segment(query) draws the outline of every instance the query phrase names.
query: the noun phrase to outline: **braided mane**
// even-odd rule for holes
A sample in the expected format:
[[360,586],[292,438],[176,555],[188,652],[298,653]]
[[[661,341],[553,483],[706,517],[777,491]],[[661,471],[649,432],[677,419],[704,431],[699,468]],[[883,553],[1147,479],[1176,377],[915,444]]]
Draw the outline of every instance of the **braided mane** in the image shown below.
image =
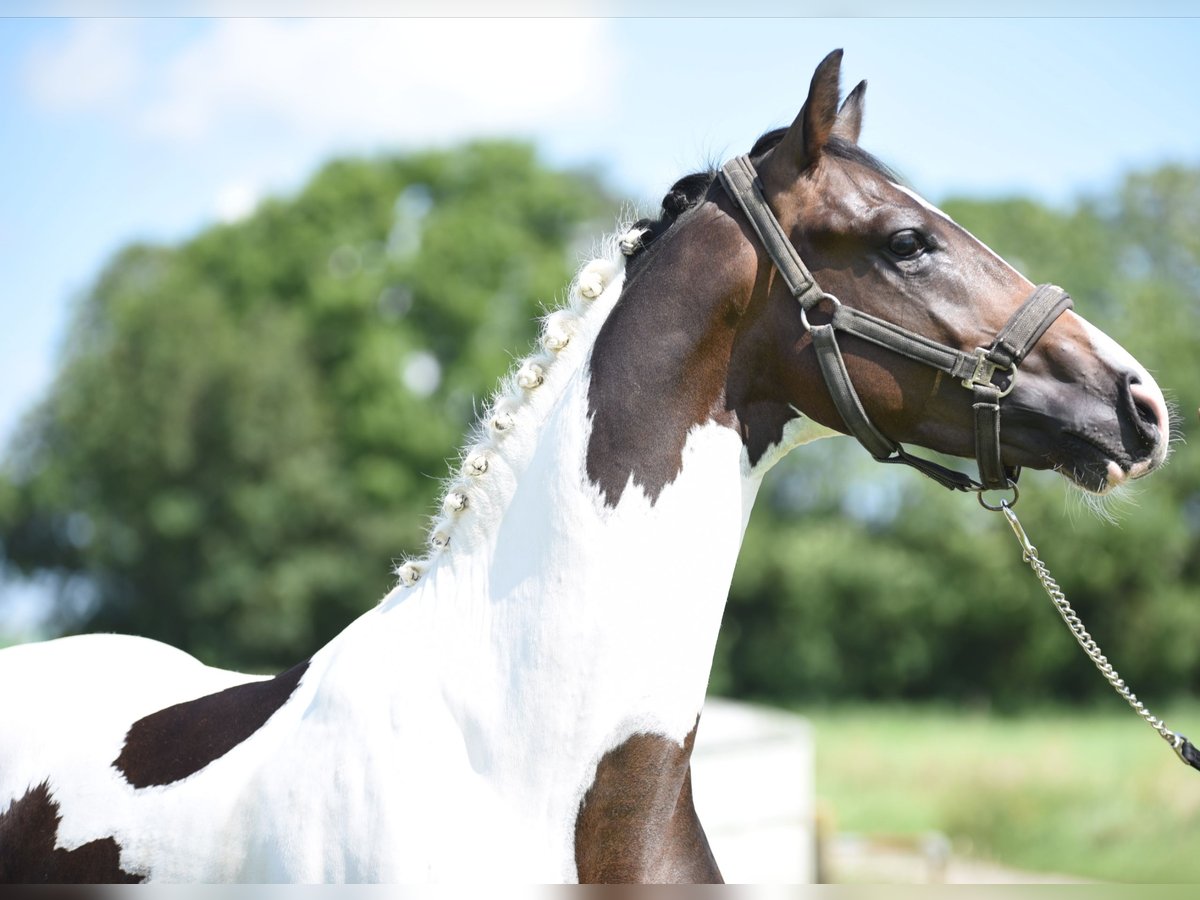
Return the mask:
[[[678,179],[663,198],[658,218],[643,218],[604,242],[602,253],[580,269],[568,289],[566,303],[543,318],[539,345],[532,354],[517,362],[496,391],[461,452],[458,470],[448,478],[427,538],[426,554],[404,560],[395,570],[401,587],[413,587],[446,553],[470,546],[498,522],[531,455],[533,442],[526,438],[536,433],[573,374],[584,364],[592,340],[620,295],[627,273],[631,278],[653,249],[655,241],[707,196],[717,178],[717,168],[712,166]],[[864,165],[895,182],[901,180],[892,170],[853,143],[833,136],[824,149],[835,157]],[[787,129],[780,128],[764,133],[755,143],[749,155],[756,162],[780,142]]]

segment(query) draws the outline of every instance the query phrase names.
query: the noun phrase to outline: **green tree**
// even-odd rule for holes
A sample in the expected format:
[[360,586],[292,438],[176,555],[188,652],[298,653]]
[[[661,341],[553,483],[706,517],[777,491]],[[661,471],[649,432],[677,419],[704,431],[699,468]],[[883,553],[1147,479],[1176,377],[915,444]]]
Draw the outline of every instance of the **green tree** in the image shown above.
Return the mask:
[[184,647],[213,663],[251,667],[281,666],[313,651],[390,587],[389,559],[420,547],[426,515],[461,434],[514,351],[530,344],[537,314],[566,284],[588,237],[611,225],[614,207],[593,176],[546,169],[527,145],[481,142],[452,151],[330,163],[294,198],[269,200],[245,222],[208,229],[178,247],[132,246],[116,256],[78,305],[58,380],[15,439],[0,479],[0,539],[6,564],[28,574],[51,572],[75,588],[59,607],[58,628],[142,633]]

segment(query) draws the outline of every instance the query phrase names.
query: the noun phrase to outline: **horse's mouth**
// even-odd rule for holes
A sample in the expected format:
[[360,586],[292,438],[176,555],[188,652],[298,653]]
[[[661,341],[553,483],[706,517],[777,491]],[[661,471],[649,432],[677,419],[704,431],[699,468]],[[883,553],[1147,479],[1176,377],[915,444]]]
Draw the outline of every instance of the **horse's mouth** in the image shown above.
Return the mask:
[[1156,446],[1151,454],[1144,459],[1133,460],[1124,452],[1105,446],[1097,440],[1077,432],[1069,431],[1064,434],[1061,449],[1061,455],[1065,462],[1056,462],[1054,468],[1075,485],[1086,492],[1097,495],[1104,495],[1123,485],[1152,473],[1162,466],[1167,456],[1166,443]]

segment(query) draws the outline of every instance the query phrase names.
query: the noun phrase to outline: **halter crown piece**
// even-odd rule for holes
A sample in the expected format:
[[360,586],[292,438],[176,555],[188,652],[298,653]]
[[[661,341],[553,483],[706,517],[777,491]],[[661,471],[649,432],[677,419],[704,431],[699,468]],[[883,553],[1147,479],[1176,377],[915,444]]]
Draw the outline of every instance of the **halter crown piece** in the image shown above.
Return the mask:
[[[1070,296],[1056,285],[1040,284],[1000,331],[991,346],[968,353],[934,341],[886,321],[843,305],[836,297],[823,291],[800,257],[765,200],[757,173],[748,157],[742,155],[726,163],[720,172],[721,184],[741,208],[800,307],[802,323],[811,336],[827,388],[848,430],[879,462],[907,464],[950,490],[975,491],[1015,489],[1020,469],[1003,465],[1000,446],[1000,402],[1015,386],[1018,365],[1059,315],[1073,305]],[[852,384],[835,335],[840,330],[948,373],[973,393],[975,448],[980,480],[976,481],[963,473],[908,453],[901,445],[884,435],[869,419]],[[825,300],[834,307],[828,324],[812,325],[807,314]],[[1007,382],[1001,386],[992,382],[998,371],[1007,374]]]

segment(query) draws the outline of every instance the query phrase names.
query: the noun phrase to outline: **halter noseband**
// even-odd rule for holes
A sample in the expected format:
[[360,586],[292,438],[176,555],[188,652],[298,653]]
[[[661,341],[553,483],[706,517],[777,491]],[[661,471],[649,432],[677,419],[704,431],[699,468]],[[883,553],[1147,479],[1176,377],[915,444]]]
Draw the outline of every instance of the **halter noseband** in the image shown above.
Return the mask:
[[[766,202],[756,172],[748,157],[740,156],[725,164],[720,173],[722,185],[743,211],[783,279],[801,307],[801,320],[812,339],[826,386],[849,431],[879,462],[907,464],[949,489],[967,491],[1000,490],[1015,486],[1020,468],[1003,466],[1000,445],[1000,399],[1010,393],[1015,385],[1018,365],[1059,315],[1074,304],[1059,286],[1040,284],[1003,327],[990,347],[968,353],[936,342],[881,319],[845,306],[836,297],[823,291],[801,259]],[[838,329],[948,373],[973,393],[975,447],[980,476],[978,483],[963,473],[908,453],[901,445],[885,436],[869,419],[852,384],[835,336]],[[830,323],[812,326],[807,313],[825,299],[834,305]],[[998,386],[991,381],[998,370],[1009,374],[1007,384]]]

